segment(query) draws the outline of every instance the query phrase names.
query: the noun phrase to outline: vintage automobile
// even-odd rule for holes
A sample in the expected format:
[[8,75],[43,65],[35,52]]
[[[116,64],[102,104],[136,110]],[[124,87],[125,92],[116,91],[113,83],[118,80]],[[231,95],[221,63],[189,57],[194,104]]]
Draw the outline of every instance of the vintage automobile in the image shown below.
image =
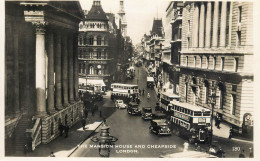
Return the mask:
[[156,119],[151,121],[151,126],[149,127],[150,131],[158,135],[171,135],[171,132],[169,124],[168,124],[166,119]]
[[138,104],[134,102],[130,102],[128,105],[127,110],[128,114],[135,115],[141,115],[141,110],[140,112]]
[[147,77],[147,87],[150,88],[154,88],[155,83],[154,82],[154,78],[152,77]]
[[147,120],[151,120],[153,115],[152,112],[152,108],[150,107],[143,107],[142,110],[142,119]]
[[157,102],[155,107],[155,111],[161,111],[161,108],[159,103]]
[[125,109],[127,106],[124,102],[123,100],[116,100],[115,102],[116,108],[121,109]]

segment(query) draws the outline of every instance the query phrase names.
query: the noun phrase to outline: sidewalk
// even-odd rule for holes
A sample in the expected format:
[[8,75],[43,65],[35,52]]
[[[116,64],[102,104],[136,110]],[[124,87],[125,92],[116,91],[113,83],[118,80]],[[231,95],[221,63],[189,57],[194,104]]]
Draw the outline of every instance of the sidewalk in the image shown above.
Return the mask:
[[96,120],[103,120],[99,116],[97,112],[94,116],[89,115],[89,117],[87,121],[86,129],[84,131],[83,129],[80,121],[70,128],[67,139],[63,136],[65,135],[58,137],[49,143],[47,144],[41,144],[32,152],[28,152],[27,154],[21,153],[23,154],[17,154],[14,156],[34,157],[49,157],[51,152],[54,152],[55,157],[68,157],[77,147],[94,133],[103,122]]

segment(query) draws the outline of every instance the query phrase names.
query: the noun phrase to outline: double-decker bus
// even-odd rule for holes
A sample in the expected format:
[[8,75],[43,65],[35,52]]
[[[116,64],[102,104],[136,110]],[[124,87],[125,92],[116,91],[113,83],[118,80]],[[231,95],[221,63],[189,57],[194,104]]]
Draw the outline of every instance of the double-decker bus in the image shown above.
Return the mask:
[[137,96],[138,92],[138,85],[126,84],[118,83],[115,83],[111,84],[112,93],[111,94],[111,98],[112,100],[117,99],[123,99],[124,101],[124,98],[129,98],[135,96],[133,95]]
[[169,105],[171,101],[175,100],[179,101],[180,97],[180,96],[177,95],[172,93],[166,92],[161,92],[160,97],[160,105],[163,111],[167,113],[169,110]]
[[172,106],[170,110],[171,112],[171,122],[173,130],[173,133],[178,136],[180,135],[186,137],[189,141],[190,143],[199,142],[205,142],[209,141],[209,129],[211,122],[211,115],[210,110],[205,108],[190,104],[177,101],[171,101],[169,106]]

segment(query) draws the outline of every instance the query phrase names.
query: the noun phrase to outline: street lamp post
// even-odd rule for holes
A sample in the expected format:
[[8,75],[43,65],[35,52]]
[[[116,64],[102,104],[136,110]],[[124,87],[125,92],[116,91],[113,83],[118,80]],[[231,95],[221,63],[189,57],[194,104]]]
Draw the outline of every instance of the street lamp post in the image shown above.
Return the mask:
[[210,96],[209,96],[211,99],[210,103],[212,107],[211,120],[211,128],[210,141],[210,145],[212,145],[213,131],[213,121],[214,107],[216,103],[216,97],[217,99],[216,92],[216,88],[213,84],[212,92]]

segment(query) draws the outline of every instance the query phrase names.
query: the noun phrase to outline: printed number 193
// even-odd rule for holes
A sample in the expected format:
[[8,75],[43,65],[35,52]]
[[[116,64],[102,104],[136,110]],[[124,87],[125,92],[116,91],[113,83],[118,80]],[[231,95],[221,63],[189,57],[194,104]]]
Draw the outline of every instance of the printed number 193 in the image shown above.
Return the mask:
[[240,151],[240,147],[232,147],[232,150],[235,151]]

